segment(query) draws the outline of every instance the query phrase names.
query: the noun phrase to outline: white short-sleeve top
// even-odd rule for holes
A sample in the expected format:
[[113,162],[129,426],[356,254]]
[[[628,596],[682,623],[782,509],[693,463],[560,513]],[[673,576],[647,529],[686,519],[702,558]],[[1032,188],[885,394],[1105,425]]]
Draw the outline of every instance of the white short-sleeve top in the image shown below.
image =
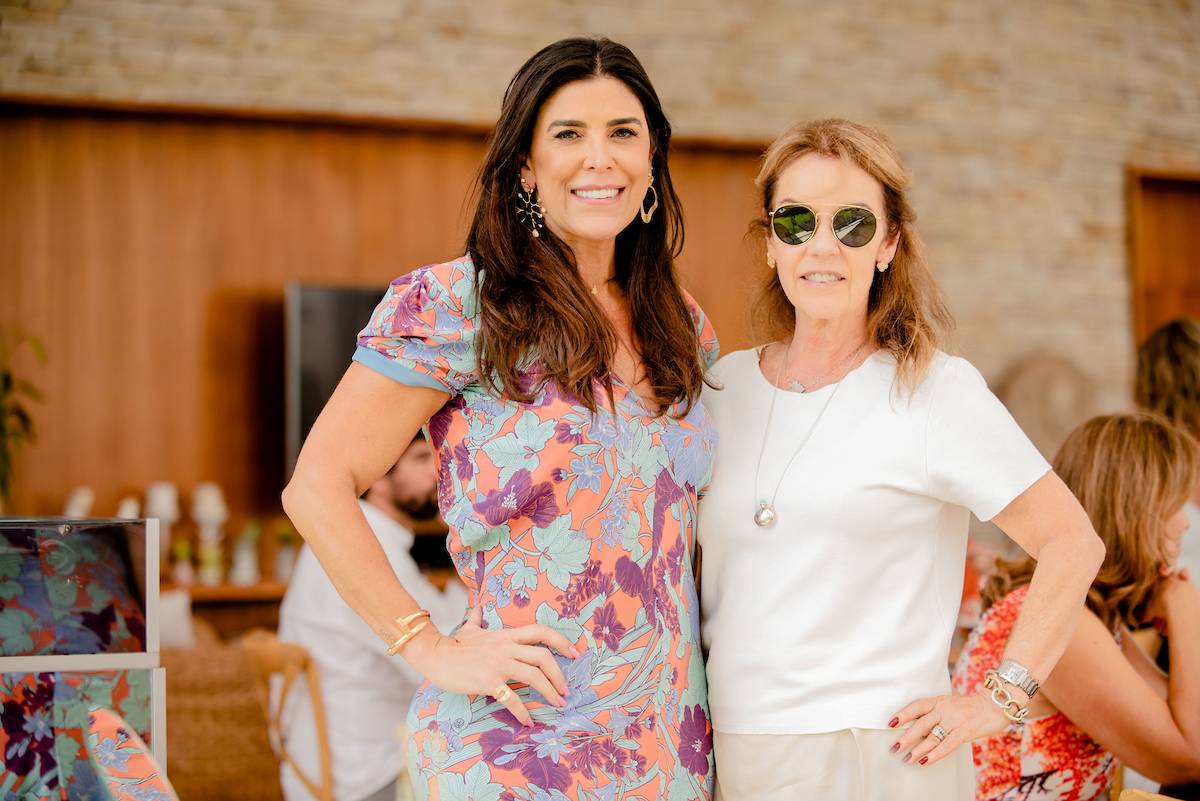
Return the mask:
[[[1050,469],[969,361],[939,352],[916,393],[895,392],[896,362],[890,355],[878,350],[838,383],[807,394],[778,391],[764,450],[764,432],[774,389],[761,372],[756,350],[744,350],[720,359],[710,374],[723,389],[705,389],[703,400],[718,430],[720,444],[711,486],[701,504],[699,536],[703,548],[702,613],[713,728],[726,733],[792,734],[886,727],[891,715],[916,698],[949,693],[948,653],[961,598],[969,513],[987,521]],[[775,526],[761,529],[752,520],[760,498],[769,499],[782,475]],[[828,400],[826,412],[785,474],[784,468]],[[763,456],[756,491],[755,478],[760,452]]]

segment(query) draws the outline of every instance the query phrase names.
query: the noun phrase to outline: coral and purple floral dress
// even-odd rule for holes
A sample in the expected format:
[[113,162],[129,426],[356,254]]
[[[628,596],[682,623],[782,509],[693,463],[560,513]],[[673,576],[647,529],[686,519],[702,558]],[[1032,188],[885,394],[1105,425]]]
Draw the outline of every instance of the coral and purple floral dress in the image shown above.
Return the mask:
[[[355,360],[405,383],[448,391],[453,397],[427,424],[439,466],[439,505],[450,530],[448,545],[459,574],[482,609],[486,629],[542,623],[559,631],[583,653],[577,660],[555,654],[569,684],[566,708],[556,708],[527,686],[513,684],[536,724],[527,729],[490,697],[448,693],[426,683],[417,692],[408,717],[410,773],[422,800],[436,787],[442,801],[633,801],[710,799],[713,770],[706,687],[691,557],[695,543],[696,501],[709,485],[716,434],[699,402],[685,417],[656,416],[631,389],[614,378],[615,413],[598,383],[596,415],[548,381],[529,404],[500,399],[480,385],[473,339],[478,320],[474,264],[467,258],[419,269],[394,281],[360,337]],[[689,297],[706,367],[718,356],[714,330]],[[530,360],[523,374],[536,379],[537,362]]]
[[[1011,725],[1004,731],[972,743],[976,782],[976,801],[1099,801],[1111,783],[1115,769],[1114,757],[1069,719],[1063,712],[1056,710],[1052,714],[1026,720],[1025,725]],[[1025,585],[1013,590],[988,609],[964,646],[953,674],[953,688],[956,694],[972,694],[984,681],[986,672],[997,668],[1029,587]]]

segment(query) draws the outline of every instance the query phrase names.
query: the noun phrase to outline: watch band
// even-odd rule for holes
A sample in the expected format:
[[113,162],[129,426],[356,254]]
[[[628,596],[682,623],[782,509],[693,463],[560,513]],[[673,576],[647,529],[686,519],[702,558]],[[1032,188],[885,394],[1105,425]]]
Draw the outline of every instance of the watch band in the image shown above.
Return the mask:
[[1027,668],[1014,660],[1004,658],[996,669],[997,676],[1003,681],[1022,690],[1031,699],[1038,692],[1040,685],[1032,676]]

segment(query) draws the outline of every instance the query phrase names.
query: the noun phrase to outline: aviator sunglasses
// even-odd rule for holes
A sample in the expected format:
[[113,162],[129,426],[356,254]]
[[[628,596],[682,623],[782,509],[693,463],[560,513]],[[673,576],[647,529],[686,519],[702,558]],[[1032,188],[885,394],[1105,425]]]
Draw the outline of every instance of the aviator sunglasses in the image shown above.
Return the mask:
[[[822,216],[808,206],[800,204],[787,204],[769,213],[772,230],[781,241],[790,245],[799,245],[808,241],[816,231]],[[837,239],[846,246],[855,248],[865,246],[873,239],[877,229],[877,218],[869,208],[856,206],[843,206],[834,211],[831,217],[832,230]]]

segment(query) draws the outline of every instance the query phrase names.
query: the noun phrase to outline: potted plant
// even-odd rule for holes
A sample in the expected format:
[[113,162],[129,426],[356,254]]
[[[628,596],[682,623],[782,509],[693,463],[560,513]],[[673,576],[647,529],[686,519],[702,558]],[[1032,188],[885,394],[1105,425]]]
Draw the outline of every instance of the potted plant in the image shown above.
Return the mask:
[[4,514],[4,505],[10,501],[15,459],[18,452],[25,444],[35,442],[36,430],[28,404],[32,401],[40,401],[42,396],[40,390],[28,380],[16,376],[13,366],[13,357],[23,347],[27,347],[40,365],[46,362],[45,351],[39,339],[17,332],[0,331],[0,514]]

